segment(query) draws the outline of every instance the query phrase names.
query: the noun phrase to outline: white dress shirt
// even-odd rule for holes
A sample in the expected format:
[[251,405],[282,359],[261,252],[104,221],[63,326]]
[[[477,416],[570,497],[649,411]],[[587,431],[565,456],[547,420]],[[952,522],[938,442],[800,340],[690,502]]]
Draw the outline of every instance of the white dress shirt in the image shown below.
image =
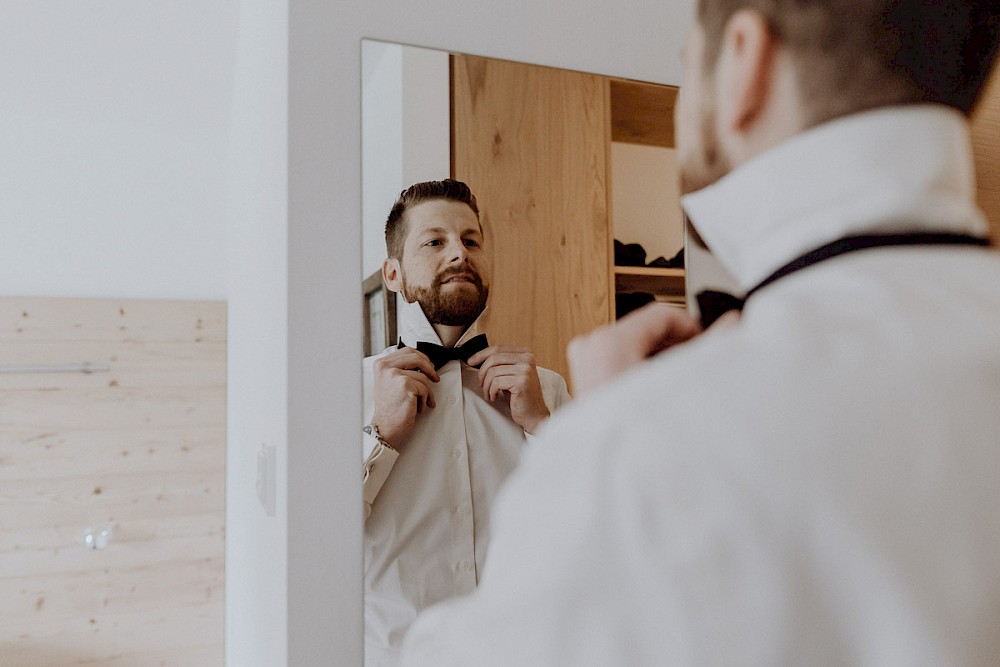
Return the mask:
[[[453,359],[437,370],[441,380],[432,386],[437,407],[422,412],[372,504],[365,526],[365,665],[396,665],[401,639],[418,612],[432,603],[473,591],[485,559],[492,502],[501,484],[516,466],[525,446],[527,433],[511,419],[507,399],[487,402],[477,380],[477,369]],[[418,341],[442,344],[418,303],[400,306],[400,339],[413,348]],[[553,412],[570,399],[564,379],[552,370],[537,368],[546,406]],[[367,424],[374,411],[373,356],[364,361],[364,413]],[[479,332],[474,323],[457,342],[459,346]],[[374,441],[364,437],[363,456],[368,462]]]
[[[783,278],[752,296],[738,325],[712,330],[643,364],[607,388],[577,400],[547,424],[496,502],[489,561],[475,594],[428,610],[413,625],[404,650],[404,665],[998,665],[1000,655],[1000,255],[972,246],[869,249],[829,260]],[[846,234],[910,231],[945,231],[986,235],[984,220],[974,204],[973,171],[967,126],[960,113],[923,105],[861,113],[814,128],[760,156],[682,202],[702,236],[745,289],[797,256]]]

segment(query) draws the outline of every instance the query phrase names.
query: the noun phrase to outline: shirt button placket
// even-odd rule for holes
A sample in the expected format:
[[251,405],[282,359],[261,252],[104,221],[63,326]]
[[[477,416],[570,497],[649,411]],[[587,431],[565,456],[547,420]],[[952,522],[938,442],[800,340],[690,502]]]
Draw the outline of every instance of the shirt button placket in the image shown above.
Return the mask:
[[455,441],[451,455],[455,466],[456,483],[454,489],[452,518],[455,528],[454,532],[453,557],[456,591],[460,593],[471,593],[476,586],[475,545],[475,528],[472,507],[472,491],[468,455],[469,446],[465,424],[465,410],[458,392],[448,393],[445,402],[450,406],[457,406],[455,417],[460,420],[463,425],[459,439]]

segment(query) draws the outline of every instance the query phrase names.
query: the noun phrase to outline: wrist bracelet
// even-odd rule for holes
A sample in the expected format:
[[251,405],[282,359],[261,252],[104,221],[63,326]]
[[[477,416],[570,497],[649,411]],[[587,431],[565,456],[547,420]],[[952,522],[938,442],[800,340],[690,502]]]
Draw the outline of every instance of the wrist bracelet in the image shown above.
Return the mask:
[[369,424],[363,427],[363,431],[377,440],[380,445],[391,450],[396,451],[394,447],[383,438],[382,438],[376,425],[372,424]]

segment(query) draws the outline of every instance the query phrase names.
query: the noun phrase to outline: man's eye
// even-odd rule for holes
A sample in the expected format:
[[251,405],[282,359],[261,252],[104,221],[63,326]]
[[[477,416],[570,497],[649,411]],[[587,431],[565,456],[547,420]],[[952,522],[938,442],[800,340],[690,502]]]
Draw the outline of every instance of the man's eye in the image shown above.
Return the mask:
[[432,246],[438,246],[443,245],[441,241],[437,239],[434,239],[427,241],[425,245]]
[[466,239],[464,242],[467,247],[479,247],[479,242],[475,240],[471,239]]

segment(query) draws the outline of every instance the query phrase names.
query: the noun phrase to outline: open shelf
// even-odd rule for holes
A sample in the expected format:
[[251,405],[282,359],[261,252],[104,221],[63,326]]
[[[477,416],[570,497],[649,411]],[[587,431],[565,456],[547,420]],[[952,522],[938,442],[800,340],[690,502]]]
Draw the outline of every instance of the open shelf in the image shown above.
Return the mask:
[[683,298],[685,293],[685,270],[681,268],[671,268],[628,266],[614,266],[615,292],[647,292],[657,296],[673,299]]

